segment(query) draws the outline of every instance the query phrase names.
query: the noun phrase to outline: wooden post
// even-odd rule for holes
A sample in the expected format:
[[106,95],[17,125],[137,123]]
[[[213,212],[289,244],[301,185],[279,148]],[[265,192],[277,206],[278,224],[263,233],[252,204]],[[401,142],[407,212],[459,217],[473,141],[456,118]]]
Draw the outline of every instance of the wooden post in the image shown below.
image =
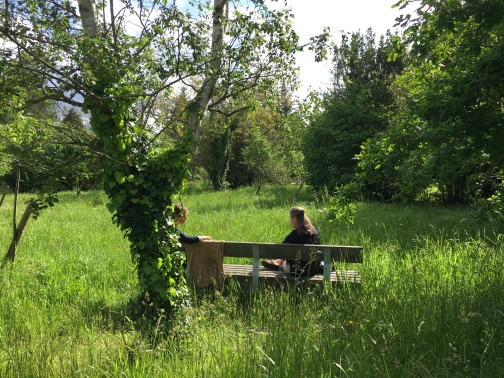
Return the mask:
[[331,265],[332,263],[331,258],[331,254],[329,249],[324,249],[324,273],[323,271],[325,281],[330,281],[331,277]]
[[[13,216],[12,220],[13,236],[13,240],[17,239],[16,238],[17,226],[16,227],[17,221],[17,208],[18,198],[20,186],[20,163],[18,159],[16,166],[16,180],[14,192]],[[9,250],[10,252],[10,247]]]
[[4,257],[4,260],[7,260],[13,262],[15,258],[16,246],[20,239],[26,225],[30,217],[32,210],[32,204],[28,203],[18,226],[17,226],[11,243],[7,253]]
[[258,289],[259,287],[259,259],[260,261],[259,246],[257,245],[252,246],[253,252],[253,263],[252,284],[252,289]]

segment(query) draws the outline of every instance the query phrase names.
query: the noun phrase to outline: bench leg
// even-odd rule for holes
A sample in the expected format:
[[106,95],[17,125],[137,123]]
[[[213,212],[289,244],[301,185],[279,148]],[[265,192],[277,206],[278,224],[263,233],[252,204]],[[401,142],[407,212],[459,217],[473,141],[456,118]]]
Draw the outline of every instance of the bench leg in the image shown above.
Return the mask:
[[256,245],[252,247],[253,249],[253,263],[252,282],[252,289],[256,290],[257,289],[259,288],[259,246]]
[[330,250],[326,249],[323,251],[324,255],[324,273],[323,271],[325,281],[330,281],[331,277],[331,257]]

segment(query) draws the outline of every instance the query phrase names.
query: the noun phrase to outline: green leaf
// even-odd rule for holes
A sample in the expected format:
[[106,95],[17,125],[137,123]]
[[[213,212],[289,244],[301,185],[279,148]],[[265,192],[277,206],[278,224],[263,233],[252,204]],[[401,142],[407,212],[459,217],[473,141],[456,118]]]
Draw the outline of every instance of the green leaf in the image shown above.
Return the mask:
[[126,181],[126,177],[125,177],[123,172],[118,170],[114,173],[117,183],[122,184]]
[[98,117],[101,122],[106,122],[108,121],[110,117],[106,114],[102,113],[100,113],[99,112]]

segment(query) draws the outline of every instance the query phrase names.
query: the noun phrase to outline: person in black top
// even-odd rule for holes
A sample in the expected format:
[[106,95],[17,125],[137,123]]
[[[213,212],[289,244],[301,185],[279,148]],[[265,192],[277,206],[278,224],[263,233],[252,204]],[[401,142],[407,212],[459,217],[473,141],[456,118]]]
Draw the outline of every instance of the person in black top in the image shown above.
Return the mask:
[[[285,237],[283,243],[298,244],[320,244],[320,237],[317,230],[313,225],[302,207],[292,207],[289,212],[291,225],[293,229],[291,233]],[[319,267],[315,267],[308,261],[301,261],[277,259],[273,261],[267,260],[262,260],[262,265],[268,269],[277,270],[281,268],[283,270],[287,273],[294,275],[306,274],[318,272]]]
[[175,224],[175,227],[180,236],[178,240],[182,243],[189,244],[195,243],[206,240],[211,240],[211,236],[190,236],[182,232],[178,227],[183,224],[184,224],[187,218],[188,212],[188,208],[180,204],[176,204],[172,214],[172,218]]

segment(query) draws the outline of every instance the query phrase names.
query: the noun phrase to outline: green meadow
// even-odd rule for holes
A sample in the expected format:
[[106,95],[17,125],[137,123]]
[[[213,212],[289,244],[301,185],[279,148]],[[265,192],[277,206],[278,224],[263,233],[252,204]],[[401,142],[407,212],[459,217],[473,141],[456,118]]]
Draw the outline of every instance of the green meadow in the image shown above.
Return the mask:
[[[359,203],[353,224],[331,223],[327,218],[325,198],[314,198],[306,190],[294,201],[295,187],[266,187],[258,198],[252,188],[215,192],[189,187],[180,199],[189,207],[189,217],[182,230],[189,234],[209,235],[218,240],[281,242],[290,229],[288,211],[292,205],[303,206],[318,229],[324,244],[360,245],[364,246],[364,263],[357,266],[363,279],[360,285],[294,287],[286,288],[264,287],[255,293],[230,281],[222,295],[209,290],[191,291],[191,301],[169,322],[162,318],[155,324],[133,316],[138,293],[136,272],[130,258],[128,243],[113,224],[103,192],[59,193],[60,203],[42,212],[38,219],[29,221],[18,247],[14,264],[7,263],[0,271],[0,377],[377,377],[504,377],[504,236],[501,229],[478,218],[472,209],[465,207]],[[8,195],[0,209],[0,244],[5,254],[11,241],[13,197]]]

